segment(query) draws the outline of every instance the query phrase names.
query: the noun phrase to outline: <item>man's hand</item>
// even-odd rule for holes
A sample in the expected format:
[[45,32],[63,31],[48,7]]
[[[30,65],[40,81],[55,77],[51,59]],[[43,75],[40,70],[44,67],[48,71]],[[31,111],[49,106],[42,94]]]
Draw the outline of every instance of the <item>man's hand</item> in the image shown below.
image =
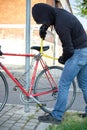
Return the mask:
[[73,52],[69,52],[67,53],[63,53],[63,55],[59,57],[58,61],[60,62],[58,63],[65,64],[66,60],[67,61],[71,56],[72,58]]
[[64,64],[65,64],[65,60],[64,60],[63,56],[60,56],[58,60],[59,63]]
[[39,33],[40,37],[44,40],[46,36],[47,32],[46,32],[48,28],[48,26],[46,25],[42,25],[40,28]]

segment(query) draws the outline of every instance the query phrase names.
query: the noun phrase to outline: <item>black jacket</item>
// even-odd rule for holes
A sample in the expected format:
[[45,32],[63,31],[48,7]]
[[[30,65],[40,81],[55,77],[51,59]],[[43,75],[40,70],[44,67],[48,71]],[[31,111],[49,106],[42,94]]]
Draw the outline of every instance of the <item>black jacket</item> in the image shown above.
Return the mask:
[[74,15],[63,9],[51,7],[52,6],[43,3],[39,3],[35,5],[34,6],[32,9],[32,14],[35,21],[39,24],[43,24],[54,25],[54,27],[56,31],[57,35],[58,34],[61,41],[62,42],[63,52],[62,56],[66,59],[70,58],[73,54],[74,53],[74,49],[77,49],[87,47],[87,36],[85,31],[82,25],[79,21]]

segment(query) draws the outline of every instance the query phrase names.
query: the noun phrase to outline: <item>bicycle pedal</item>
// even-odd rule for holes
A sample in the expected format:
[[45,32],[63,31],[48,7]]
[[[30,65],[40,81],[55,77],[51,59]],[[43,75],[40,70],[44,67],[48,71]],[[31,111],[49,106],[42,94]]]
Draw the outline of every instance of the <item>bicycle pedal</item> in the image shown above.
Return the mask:
[[46,104],[38,104],[39,108],[40,107],[46,106]]
[[46,106],[46,104],[42,104],[42,106]]
[[17,86],[14,86],[13,89],[13,91],[17,91]]

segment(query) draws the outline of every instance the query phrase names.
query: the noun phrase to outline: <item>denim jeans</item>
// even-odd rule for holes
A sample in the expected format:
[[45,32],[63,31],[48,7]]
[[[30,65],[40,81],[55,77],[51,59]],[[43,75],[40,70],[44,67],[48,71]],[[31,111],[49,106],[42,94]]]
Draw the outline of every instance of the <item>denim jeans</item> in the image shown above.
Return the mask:
[[[70,87],[71,82],[73,81],[76,76],[77,78],[78,84],[81,89],[82,90],[84,99],[86,104],[87,104],[87,47],[85,48],[79,49],[75,49],[73,56],[66,61],[62,74],[60,80],[58,84],[59,90],[57,99],[56,103],[54,107],[54,109],[51,114],[52,114],[53,117],[59,120],[61,120],[66,108],[67,100],[68,96],[68,92]],[[85,108],[85,112],[87,113],[87,105]]]

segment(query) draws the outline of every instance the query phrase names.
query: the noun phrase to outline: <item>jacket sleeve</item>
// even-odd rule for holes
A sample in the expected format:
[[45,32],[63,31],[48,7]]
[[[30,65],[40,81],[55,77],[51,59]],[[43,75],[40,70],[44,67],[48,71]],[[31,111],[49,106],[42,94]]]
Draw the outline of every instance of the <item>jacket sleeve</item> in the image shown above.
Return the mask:
[[62,43],[63,51],[62,58],[63,56],[64,61],[65,61],[70,58],[73,54],[74,53],[74,49],[71,36],[71,29],[68,27],[62,25],[60,29],[57,31],[59,32],[57,32]]

